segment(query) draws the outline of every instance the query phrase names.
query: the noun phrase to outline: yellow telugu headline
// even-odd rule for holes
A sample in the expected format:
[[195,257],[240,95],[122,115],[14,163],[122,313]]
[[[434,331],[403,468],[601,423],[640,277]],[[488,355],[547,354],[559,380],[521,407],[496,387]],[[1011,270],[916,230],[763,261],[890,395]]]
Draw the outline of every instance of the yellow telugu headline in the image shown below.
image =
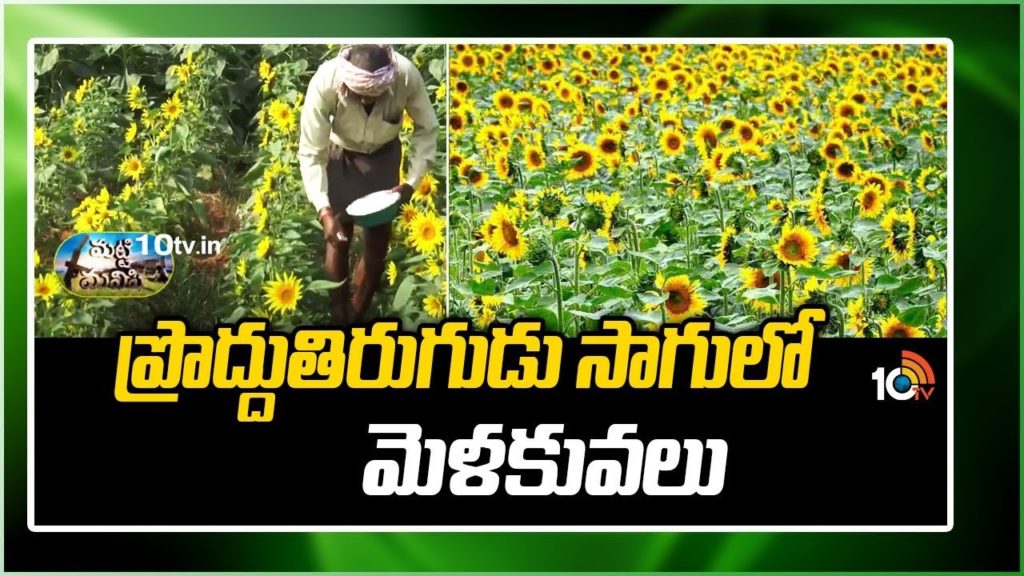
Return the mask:
[[[557,386],[562,369],[565,336],[545,331],[540,320],[518,320],[507,326],[495,325],[486,332],[472,332],[468,321],[448,320],[436,325],[421,326],[416,333],[402,332],[398,320],[382,320],[349,329],[304,327],[290,333],[273,332],[267,320],[244,320],[235,325],[219,326],[214,334],[191,332],[181,319],[159,319],[152,333],[120,334],[114,398],[121,402],[177,402],[180,390],[214,388],[243,390],[238,409],[238,421],[272,421],[275,397],[272,391],[286,385],[294,389],[334,389],[344,384],[351,389],[430,388],[435,356],[445,353],[450,359],[447,377],[447,388],[546,389]],[[598,331],[581,334],[572,362],[577,364],[575,388],[673,388],[679,347],[688,347],[694,357],[688,385],[692,388],[790,388],[806,388],[816,327],[826,323],[826,311],[820,307],[800,308],[794,320],[767,320],[758,333],[734,334],[715,332],[713,320],[688,320],[679,325],[665,325],[657,332],[637,332],[631,320],[604,319]],[[367,377],[364,363],[375,368]]]

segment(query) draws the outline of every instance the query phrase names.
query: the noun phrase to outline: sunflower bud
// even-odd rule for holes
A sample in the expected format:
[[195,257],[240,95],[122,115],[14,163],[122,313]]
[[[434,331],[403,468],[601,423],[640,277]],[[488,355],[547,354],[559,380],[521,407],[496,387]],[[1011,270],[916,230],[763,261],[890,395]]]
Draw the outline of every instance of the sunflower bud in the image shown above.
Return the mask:
[[601,228],[604,222],[604,215],[602,211],[599,207],[592,205],[588,205],[583,209],[583,213],[581,218],[581,222],[586,229],[593,232]]
[[551,251],[546,242],[534,242],[529,244],[527,252],[527,261],[536,267],[551,258]]
[[812,150],[806,154],[806,159],[811,166],[816,169],[819,170],[825,165],[825,160],[817,150]]
[[872,299],[871,304],[871,310],[877,313],[882,314],[888,311],[891,305],[891,300],[887,292],[877,293]]
[[895,144],[891,150],[891,154],[894,159],[898,161],[902,160],[906,157],[908,153],[908,149],[904,144],[900,143],[901,144]]

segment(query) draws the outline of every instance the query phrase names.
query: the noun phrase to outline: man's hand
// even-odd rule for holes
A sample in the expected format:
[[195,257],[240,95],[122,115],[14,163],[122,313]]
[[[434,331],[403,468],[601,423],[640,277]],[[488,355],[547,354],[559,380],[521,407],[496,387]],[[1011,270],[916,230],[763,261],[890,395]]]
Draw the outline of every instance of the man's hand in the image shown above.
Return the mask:
[[410,200],[412,195],[414,191],[411,185],[407,183],[403,183],[391,189],[392,191],[400,194],[401,198],[401,202],[406,202]]
[[343,237],[341,227],[336,218],[332,209],[328,207],[321,210],[319,216],[323,229],[325,241],[331,244],[337,245],[342,242]]

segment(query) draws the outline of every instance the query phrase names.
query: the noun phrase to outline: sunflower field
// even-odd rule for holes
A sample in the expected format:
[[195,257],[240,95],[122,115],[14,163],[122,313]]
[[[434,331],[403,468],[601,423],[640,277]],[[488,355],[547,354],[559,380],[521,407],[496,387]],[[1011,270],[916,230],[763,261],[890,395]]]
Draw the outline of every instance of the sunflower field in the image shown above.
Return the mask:
[[[335,286],[323,274],[323,238],[316,215],[303,192],[297,161],[298,121],[306,85],[320,63],[338,54],[337,45],[38,45],[35,54],[34,170],[36,331],[40,336],[103,336],[123,330],[148,328],[156,315],[183,316],[200,329],[246,316],[264,316],[282,330],[300,324],[329,322],[326,292]],[[223,250],[214,254],[176,254],[169,288],[152,297],[139,299],[78,298],[66,292],[52,265],[59,244],[76,232],[139,231],[195,241],[202,239],[223,240]],[[375,313],[417,322],[435,314],[444,298],[443,249],[431,244],[429,254],[416,250],[407,220],[396,222],[387,281],[374,302]],[[439,118],[445,116],[444,49],[443,45],[404,45],[394,47],[418,65],[431,92]],[[416,192],[406,211],[431,217],[441,235],[445,210],[445,158],[438,159],[433,173]]]
[[451,194],[450,261],[453,316],[472,317],[479,327],[524,316],[543,318],[549,327],[570,334],[593,328],[602,316],[628,316],[647,329],[693,317],[708,317],[727,330],[749,329],[768,316],[789,315],[802,304],[824,305],[831,315],[825,335],[867,337],[942,337],[946,332],[947,174],[947,54],[943,45],[464,45],[453,45],[449,66]]

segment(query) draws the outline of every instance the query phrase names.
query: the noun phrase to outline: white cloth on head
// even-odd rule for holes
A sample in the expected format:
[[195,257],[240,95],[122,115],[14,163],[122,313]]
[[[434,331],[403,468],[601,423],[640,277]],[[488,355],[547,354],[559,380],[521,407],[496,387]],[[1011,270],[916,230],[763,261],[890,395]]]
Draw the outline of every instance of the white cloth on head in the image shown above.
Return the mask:
[[344,48],[339,57],[340,61],[339,68],[340,76],[337,91],[344,96],[346,90],[350,90],[358,95],[372,97],[377,97],[383,94],[389,89],[395,78],[396,66],[392,47],[388,45],[380,45],[387,50],[388,64],[373,71],[367,71],[351,63],[349,57],[351,48]]

